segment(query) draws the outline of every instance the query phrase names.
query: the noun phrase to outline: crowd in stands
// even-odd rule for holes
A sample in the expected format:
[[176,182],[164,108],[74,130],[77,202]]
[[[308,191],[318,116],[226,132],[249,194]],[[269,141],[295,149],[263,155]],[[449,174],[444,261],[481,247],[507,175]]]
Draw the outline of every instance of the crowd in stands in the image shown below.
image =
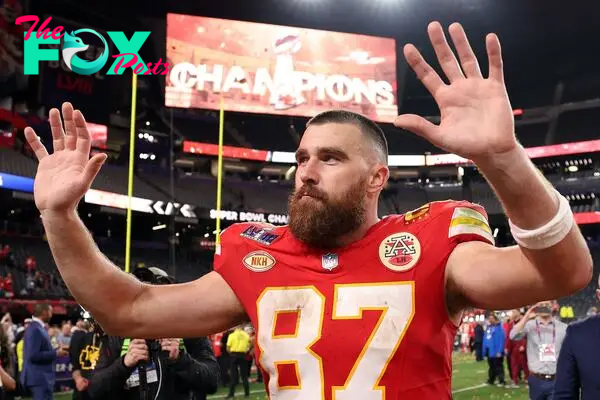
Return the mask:
[[37,260],[35,256],[29,254],[26,248],[20,247],[14,248],[9,244],[4,244],[0,243],[0,291],[0,298],[62,298],[69,297],[67,288],[55,267],[53,263],[44,266],[44,268],[38,268]]

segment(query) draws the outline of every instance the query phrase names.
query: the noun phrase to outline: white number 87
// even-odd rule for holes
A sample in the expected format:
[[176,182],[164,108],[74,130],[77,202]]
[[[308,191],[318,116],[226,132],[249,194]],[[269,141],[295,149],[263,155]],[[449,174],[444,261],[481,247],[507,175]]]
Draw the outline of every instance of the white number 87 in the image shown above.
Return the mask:
[[[266,288],[257,300],[258,337],[257,343],[261,351],[260,364],[270,374],[269,389],[272,398],[283,399],[325,399],[322,358],[310,348],[321,338],[325,306],[325,297],[315,286],[303,286],[301,287]],[[331,397],[337,400],[359,399],[364,400],[385,400],[385,387],[379,386],[379,382],[384,374],[388,364],[394,355],[414,315],[414,282],[385,282],[362,284],[343,284],[335,285],[334,292],[332,320],[362,319],[362,310],[381,310],[381,316],[361,352],[346,380],[344,386],[333,387]],[[279,313],[297,311],[298,317],[294,334],[277,335],[274,328]],[[293,365],[296,372],[298,384],[293,386],[279,386],[278,365]]]

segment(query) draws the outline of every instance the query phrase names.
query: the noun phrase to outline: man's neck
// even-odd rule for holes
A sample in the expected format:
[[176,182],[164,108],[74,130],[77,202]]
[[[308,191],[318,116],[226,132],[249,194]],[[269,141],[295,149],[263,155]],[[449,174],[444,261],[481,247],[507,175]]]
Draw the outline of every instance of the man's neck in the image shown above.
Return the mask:
[[380,220],[377,214],[376,209],[374,213],[367,214],[365,221],[359,228],[352,232],[348,234],[341,237],[338,242],[340,247],[344,247],[349,245],[363,238],[372,227],[377,224]]

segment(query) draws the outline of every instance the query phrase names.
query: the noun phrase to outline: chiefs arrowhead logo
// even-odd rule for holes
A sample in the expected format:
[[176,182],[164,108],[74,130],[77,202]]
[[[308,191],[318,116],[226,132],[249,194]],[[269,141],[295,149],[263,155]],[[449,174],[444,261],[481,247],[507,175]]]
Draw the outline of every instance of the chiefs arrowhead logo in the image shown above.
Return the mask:
[[421,254],[421,248],[419,240],[413,234],[406,232],[401,232],[390,235],[383,240],[379,247],[379,256],[382,263],[389,269],[398,272],[404,272],[409,270],[417,264]]
[[252,271],[257,272],[262,272],[270,270],[276,263],[275,258],[268,253],[264,251],[256,251],[250,253],[244,257],[243,262],[246,267]]

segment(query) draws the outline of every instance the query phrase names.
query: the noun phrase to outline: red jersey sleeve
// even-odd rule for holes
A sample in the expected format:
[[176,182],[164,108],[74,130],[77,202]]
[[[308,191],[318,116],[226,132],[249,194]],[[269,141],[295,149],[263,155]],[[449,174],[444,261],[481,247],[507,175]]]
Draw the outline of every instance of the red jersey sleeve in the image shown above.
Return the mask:
[[440,225],[443,221],[443,226],[439,226],[439,229],[446,233],[448,238],[453,245],[470,241],[482,241],[494,245],[494,237],[491,229],[489,225],[487,213],[482,206],[466,201],[449,201],[442,203],[440,211],[443,216],[440,220]]
[[213,265],[214,271],[218,273],[224,277],[226,281],[229,281],[232,275],[235,276],[237,268],[236,267],[240,258],[239,254],[243,245],[240,235],[241,228],[239,224],[234,224],[221,232],[220,237],[220,243],[215,250]]

